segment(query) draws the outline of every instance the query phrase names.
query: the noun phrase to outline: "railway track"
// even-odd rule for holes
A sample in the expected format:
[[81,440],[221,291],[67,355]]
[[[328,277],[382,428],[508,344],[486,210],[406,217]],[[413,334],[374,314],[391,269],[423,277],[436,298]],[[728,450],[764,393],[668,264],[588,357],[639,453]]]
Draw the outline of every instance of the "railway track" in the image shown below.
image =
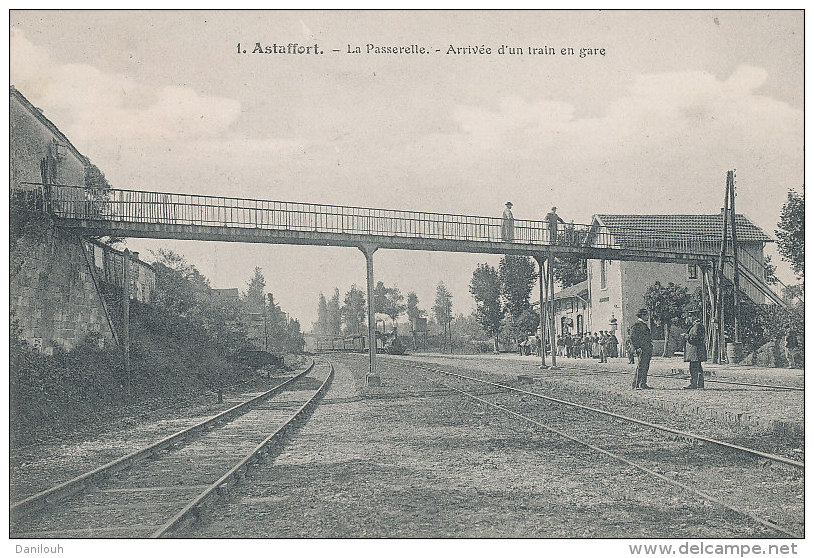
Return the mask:
[[333,377],[333,366],[329,363],[317,365],[313,362],[307,369],[259,396],[137,451],[12,505],[10,535],[14,538],[152,538],[172,536],[185,525],[195,520],[207,506],[228,492],[229,487],[244,478],[251,467],[269,456],[292,428],[306,418],[328,388]]
[[[768,509],[765,502],[755,501],[745,506],[733,505],[732,487],[721,487],[704,475],[707,470],[715,470],[727,458],[714,448],[722,448],[755,458],[760,466],[771,462],[790,467],[802,487],[803,463],[791,459],[645,421],[490,381],[427,366],[411,365],[446,380],[435,380],[438,385],[495,411],[556,435],[601,454],[651,477],[692,494],[730,512],[747,518],[774,533],[793,538],[802,538],[802,520],[788,518],[786,509]],[[498,388],[505,392],[503,398],[470,391],[473,384],[479,387]],[[795,522],[796,526],[784,526],[777,516]],[[614,421],[596,420],[597,417],[612,417]],[[750,511],[750,505],[759,509]],[[735,493],[743,487],[735,487]]]

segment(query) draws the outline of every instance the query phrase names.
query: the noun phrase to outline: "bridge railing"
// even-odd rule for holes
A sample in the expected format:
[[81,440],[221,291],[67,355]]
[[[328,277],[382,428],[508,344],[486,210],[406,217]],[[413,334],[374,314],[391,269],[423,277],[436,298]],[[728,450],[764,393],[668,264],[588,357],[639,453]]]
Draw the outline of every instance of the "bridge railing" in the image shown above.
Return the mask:
[[279,201],[200,195],[113,189],[92,189],[72,186],[50,185],[48,206],[54,215],[61,218],[127,223],[187,225],[308,232],[337,233],[355,235],[491,242],[507,242],[526,245],[553,245],[584,246],[651,251],[656,250],[708,255],[716,253],[716,239],[677,231],[627,229],[621,236],[587,224],[560,223],[553,239],[547,221],[514,219],[509,227],[501,217],[490,217]]

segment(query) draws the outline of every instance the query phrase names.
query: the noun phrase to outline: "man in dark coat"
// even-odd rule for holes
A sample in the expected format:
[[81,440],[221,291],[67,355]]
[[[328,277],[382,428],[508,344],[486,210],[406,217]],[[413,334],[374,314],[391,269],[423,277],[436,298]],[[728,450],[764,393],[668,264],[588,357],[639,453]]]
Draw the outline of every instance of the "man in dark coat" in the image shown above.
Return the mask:
[[640,309],[636,315],[638,320],[630,329],[630,341],[633,348],[639,358],[636,373],[634,377],[633,384],[633,389],[651,389],[647,384],[647,377],[653,349],[652,344],[652,334],[650,329],[645,320],[648,314],[646,309]]
[[618,350],[618,346],[619,342],[617,337],[615,335],[615,331],[610,331],[608,338],[609,351],[608,355],[612,358],[617,358],[619,355]]
[[686,341],[684,356],[684,361],[689,363],[689,369],[691,380],[691,384],[684,389],[704,389],[704,377],[701,363],[707,360],[706,339],[706,333],[697,310],[692,310],[689,314],[692,324],[687,332],[681,335]]
[[558,226],[560,219],[556,212],[558,207],[552,207],[551,211],[547,215],[546,213],[545,219],[547,223],[549,234],[549,238],[552,245],[557,243],[558,230]]

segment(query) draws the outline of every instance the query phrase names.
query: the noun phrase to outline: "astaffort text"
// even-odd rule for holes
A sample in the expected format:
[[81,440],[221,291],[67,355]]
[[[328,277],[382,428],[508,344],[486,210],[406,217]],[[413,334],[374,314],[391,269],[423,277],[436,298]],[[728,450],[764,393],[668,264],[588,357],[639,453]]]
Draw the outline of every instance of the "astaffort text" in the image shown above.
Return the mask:
[[296,43],[271,43],[255,42],[253,43],[237,43],[236,49],[238,54],[254,54],[292,56],[303,55],[308,56],[331,54],[362,55],[440,55],[460,57],[497,56],[562,56],[583,58],[607,56],[606,49],[600,46],[558,47],[547,45],[534,46],[530,45],[521,46],[501,44],[497,46],[483,44],[449,45],[443,49],[426,45],[412,44],[389,45],[372,43],[360,44],[347,43],[345,48],[322,49],[317,43],[310,45],[303,45]]

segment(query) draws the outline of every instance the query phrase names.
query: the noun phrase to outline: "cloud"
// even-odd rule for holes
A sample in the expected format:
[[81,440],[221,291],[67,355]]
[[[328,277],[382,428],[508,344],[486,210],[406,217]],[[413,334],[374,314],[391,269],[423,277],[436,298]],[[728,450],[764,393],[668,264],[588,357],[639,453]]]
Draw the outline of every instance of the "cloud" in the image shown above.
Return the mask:
[[676,140],[689,137],[703,145],[723,139],[718,135],[725,131],[752,136],[801,134],[801,113],[783,103],[755,93],[766,81],[768,74],[764,69],[741,65],[727,80],[720,80],[708,72],[676,72],[640,75],[634,80],[626,94],[609,102],[605,114],[598,117],[579,118],[575,107],[567,103],[548,100],[527,101],[513,95],[501,101],[497,110],[461,105],[454,110],[453,117],[459,125],[459,133],[444,139],[445,143],[464,143],[469,150],[473,145],[491,153],[524,153],[551,146],[584,147],[582,152],[592,156],[603,150],[632,141],[631,147],[638,149],[645,148],[647,142]]
[[93,146],[113,141],[123,144],[152,140],[192,141],[202,138],[213,138],[225,134],[241,115],[240,101],[221,97],[201,95],[189,87],[174,86],[148,87],[123,74],[106,73],[88,64],[61,64],[53,59],[46,50],[31,43],[20,30],[11,30],[11,82],[33,102],[44,106],[65,131],[79,143]]

